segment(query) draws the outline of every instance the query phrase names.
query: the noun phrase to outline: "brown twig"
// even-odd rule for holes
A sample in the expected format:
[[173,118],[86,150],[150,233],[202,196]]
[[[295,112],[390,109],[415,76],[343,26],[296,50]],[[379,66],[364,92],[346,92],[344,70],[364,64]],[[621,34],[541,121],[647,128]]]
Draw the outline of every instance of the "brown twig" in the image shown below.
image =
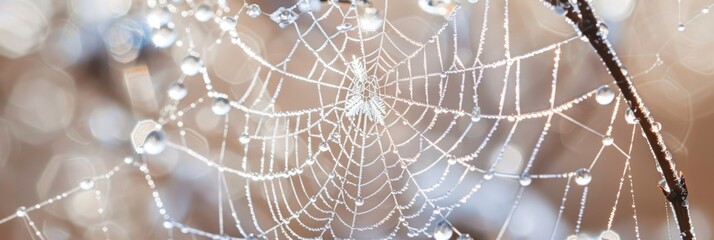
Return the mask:
[[[621,63],[604,32],[600,31],[600,22],[593,12],[588,0],[572,0],[578,6],[573,6],[570,0],[544,0],[555,7],[562,7],[566,18],[586,37],[614,79],[629,107],[638,121],[666,181],[666,186],[658,185],[673,208],[680,232],[680,237],[685,240],[692,240],[696,238],[692,226],[687,199],[688,191],[684,175],[681,171],[678,176],[671,157],[660,133],[658,124],[645,106],[632,83],[624,71]],[[339,2],[353,2],[349,0],[339,0]]]
[[567,0],[545,0],[554,6],[563,6],[566,11],[566,16],[588,40],[614,79],[622,94],[640,125],[665,179],[666,185],[658,185],[673,208],[680,232],[680,237],[686,240],[695,239],[687,201],[688,191],[683,173],[677,174],[671,157],[660,133],[659,125],[647,109],[632,83],[624,71],[620,61],[606,36],[600,29],[600,22],[593,12],[588,0],[577,0],[576,5]]

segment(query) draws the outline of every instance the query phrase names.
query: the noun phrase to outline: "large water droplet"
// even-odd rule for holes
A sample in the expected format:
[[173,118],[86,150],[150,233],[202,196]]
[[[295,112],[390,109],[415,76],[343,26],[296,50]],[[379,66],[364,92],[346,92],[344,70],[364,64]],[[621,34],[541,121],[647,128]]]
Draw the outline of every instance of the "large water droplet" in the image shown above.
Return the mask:
[[615,97],[615,93],[608,85],[604,85],[604,86],[599,87],[596,92],[596,100],[599,104],[603,105],[607,105],[611,103],[614,99]]
[[173,222],[172,222],[168,220],[163,222],[163,227],[167,229],[172,229],[174,226]]
[[375,31],[381,28],[383,23],[383,20],[379,13],[377,9],[373,7],[364,7],[364,13],[360,15],[358,23],[361,30],[366,32],[370,32]]
[[255,4],[251,4],[247,7],[247,11],[246,12],[248,16],[254,18],[258,17],[261,13],[261,9],[260,9],[259,5]]
[[685,29],[685,25],[683,24],[679,24],[677,30],[681,32],[683,32]]
[[189,76],[193,76],[197,74],[201,70],[202,66],[200,59],[196,56],[192,55],[187,55],[182,61],[180,66],[181,70],[185,75]]
[[355,205],[358,206],[362,206],[364,203],[364,199],[360,197],[359,197],[355,199]]
[[338,31],[347,31],[352,29],[353,27],[351,23],[344,23],[337,25],[336,28]]
[[166,8],[153,8],[148,14],[146,19],[149,26],[153,28],[160,28],[160,27],[165,25],[171,21],[171,15],[170,11]]
[[604,240],[619,240],[621,239],[618,233],[617,233],[613,230],[606,230],[601,233],[599,239]]
[[443,219],[439,221],[438,221],[434,227],[433,232],[434,230],[433,235],[434,239],[439,240],[446,240],[450,239],[453,234],[453,230],[450,224],[444,220]]
[[230,111],[231,107],[230,103],[226,98],[222,97],[216,97],[212,105],[211,110],[217,115],[225,115]]
[[565,16],[567,12],[566,8],[566,4],[559,2],[561,1],[556,1],[556,5],[555,3],[552,7],[552,9],[557,15],[561,16]]
[[295,12],[290,9],[285,9],[287,8],[280,7],[274,12],[270,15],[271,19],[275,22],[278,23],[279,27],[284,28],[295,22],[297,20],[298,16]]
[[164,139],[165,138],[163,133],[161,130],[161,125],[153,120],[145,120],[137,122],[130,135],[130,140],[133,147],[136,153],[142,154],[146,153],[151,154],[157,154],[161,152],[165,146]]
[[614,143],[614,139],[609,135],[607,135],[603,137],[602,141],[603,145],[608,146],[612,145]]
[[589,170],[584,168],[579,168],[581,169],[576,170],[575,175],[575,180],[576,184],[581,185],[579,186],[584,186],[588,185],[591,181],[592,180],[592,176]]
[[24,207],[19,207],[16,211],[16,213],[15,213],[17,217],[23,217],[27,216],[26,208]]
[[521,175],[519,179],[519,184],[522,186],[529,186],[532,182],[532,178],[529,173],[525,173]]
[[599,31],[598,34],[603,38],[607,38],[609,31],[608,27],[604,22],[600,22],[598,26]]
[[424,11],[430,14],[444,16],[448,16],[455,7],[456,7],[457,3],[452,0],[418,0],[418,4],[422,9]]
[[88,190],[94,188],[95,184],[94,179],[90,178],[85,178],[81,181],[80,182],[80,188],[83,190]]
[[574,235],[570,235],[566,237],[566,240],[585,240],[586,238],[578,236],[579,235],[572,234]]
[[167,26],[162,26],[153,33],[152,37],[152,41],[155,45],[157,47],[161,48],[165,48],[169,47],[173,45],[177,37],[176,33],[175,33],[174,29],[171,28]]
[[321,0],[303,0],[298,3],[298,9],[302,12],[310,12],[308,11],[315,12],[319,12],[321,8],[322,4],[321,5]]
[[214,15],[214,13],[210,5],[203,3],[205,4],[200,4],[196,7],[194,16],[198,21],[202,22],[206,22],[212,19]]
[[662,126],[660,122],[654,122],[652,125],[652,131],[656,132],[660,132],[662,128]]
[[480,107],[477,106],[473,108],[471,115],[471,121],[473,122],[477,122],[481,120],[482,116],[481,117],[481,112]]
[[170,98],[174,100],[180,100],[186,97],[187,95],[187,89],[183,83],[175,82],[169,88],[167,92],[168,92],[169,99]]
[[319,149],[321,152],[325,152],[329,150],[329,146],[327,142],[323,142],[319,145]]
[[[669,186],[666,181],[665,179],[662,179],[658,181],[658,184],[667,192],[671,191],[670,190]],[[656,168],[659,169],[660,169],[660,167]]]
[[627,68],[625,67],[621,67],[621,73],[626,76],[627,76],[629,72]]
[[473,240],[473,238],[469,236],[471,235],[467,234],[461,234],[458,238],[457,240]]
[[637,119],[634,114],[632,110],[628,108],[628,109],[625,110],[625,118],[627,123],[630,124],[637,124]]
[[147,154],[152,155],[160,154],[165,149],[166,145],[166,140],[163,131],[159,130],[154,130],[147,135],[146,139],[143,144],[142,147],[143,152]]
[[219,24],[219,27],[224,31],[229,31],[234,30],[237,24],[237,20],[234,17],[226,16],[222,18]]
[[490,170],[486,172],[483,177],[484,180],[489,180],[493,179],[494,175],[494,172],[491,170]]
[[244,133],[239,137],[239,141],[241,144],[245,144],[249,142],[250,141],[250,137],[249,134],[245,133]]

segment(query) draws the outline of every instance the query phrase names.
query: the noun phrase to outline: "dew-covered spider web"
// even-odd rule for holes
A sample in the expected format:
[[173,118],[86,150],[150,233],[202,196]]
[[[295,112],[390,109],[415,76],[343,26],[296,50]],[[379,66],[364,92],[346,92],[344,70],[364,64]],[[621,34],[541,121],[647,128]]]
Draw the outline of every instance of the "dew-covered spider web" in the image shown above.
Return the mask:
[[[115,198],[108,185],[118,172],[133,172],[141,177],[134,188],[147,188],[161,229],[156,238],[195,239],[371,239],[379,238],[490,239],[637,239],[662,233],[639,227],[637,198],[662,198],[663,203],[652,208],[667,221],[665,234],[677,238],[677,227],[670,208],[654,186],[661,176],[648,176],[642,185],[655,189],[645,196],[637,195],[632,169],[638,167],[658,170],[634,115],[588,43],[565,19],[562,8],[538,1],[358,1],[264,1],[148,1],[145,7],[148,24],[154,28],[153,43],[179,64],[149,67],[153,77],[178,75],[156,90],[165,95],[164,107],[153,117],[138,123],[130,136],[136,154],[126,158],[108,173],[84,180],[78,187],[36,205],[25,206],[0,222],[21,218],[33,239],[45,239],[44,234],[30,218],[33,211],[80,191],[95,190],[97,199]],[[201,177],[201,187],[210,192],[208,209],[174,211],[171,191],[190,191],[168,182],[171,174],[184,175],[185,185]],[[104,218],[111,218],[113,205],[104,200],[98,208]],[[109,239],[115,226],[108,224],[101,229]],[[542,34],[546,25],[555,27],[557,34]],[[597,65],[581,71],[572,65]],[[658,55],[653,61],[652,69],[662,64]],[[608,34],[607,26],[600,25],[600,34]]]

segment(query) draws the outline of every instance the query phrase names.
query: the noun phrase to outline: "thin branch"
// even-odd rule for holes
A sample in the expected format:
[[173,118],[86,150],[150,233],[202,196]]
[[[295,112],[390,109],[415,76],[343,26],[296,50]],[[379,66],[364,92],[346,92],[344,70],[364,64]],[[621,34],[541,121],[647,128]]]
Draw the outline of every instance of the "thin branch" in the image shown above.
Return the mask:
[[555,6],[563,3],[567,12],[566,16],[588,40],[614,79],[622,94],[640,125],[665,179],[666,185],[658,185],[671,205],[675,214],[682,239],[689,240],[696,238],[692,226],[687,199],[688,191],[683,173],[677,174],[671,154],[668,150],[660,133],[660,126],[645,106],[641,98],[637,93],[629,77],[627,77],[620,60],[617,56],[608,39],[605,32],[601,31],[600,26],[605,23],[600,22],[594,13],[589,0],[577,0],[577,9],[569,0],[547,0],[547,2]]
[[[691,240],[696,239],[691,221],[687,199],[688,191],[685,179],[681,171],[678,175],[672,160],[672,154],[668,151],[660,132],[659,125],[646,107],[629,78],[625,74],[621,63],[604,32],[600,31],[600,22],[595,15],[589,0],[545,0],[555,8],[562,8],[566,17],[588,40],[607,68],[640,125],[665,179],[666,186],[658,185],[673,208],[680,232],[680,237],[685,240]],[[349,0],[340,0],[337,2],[353,2]],[[572,6],[575,1],[578,7]]]

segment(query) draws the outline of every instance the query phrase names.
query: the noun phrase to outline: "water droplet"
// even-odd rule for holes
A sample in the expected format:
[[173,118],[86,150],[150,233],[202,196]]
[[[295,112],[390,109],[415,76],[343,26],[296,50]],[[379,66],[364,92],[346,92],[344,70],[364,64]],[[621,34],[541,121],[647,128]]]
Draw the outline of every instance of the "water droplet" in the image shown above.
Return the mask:
[[149,26],[153,28],[160,28],[160,27],[165,25],[171,21],[171,15],[170,11],[166,8],[153,8],[148,14],[146,19]]
[[156,155],[162,153],[166,146],[166,140],[163,131],[158,129],[153,131],[152,131],[147,135],[146,139],[141,147],[144,153],[151,155]]
[[219,24],[219,27],[224,31],[229,31],[234,30],[237,24],[237,20],[233,17],[228,16],[224,16],[221,20]]
[[703,8],[701,12],[705,14],[709,13],[710,9],[709,11],[709,8],[704,8],[704,10]]
[[183,73],[188,76],[193,76],[197,74],[200,70],[202,66],[200,59],[196,56],[192,55],[187,55],[182,61],[180,67]]
[[652,126],[652,131],[656,132],[660,132],[662,128],[662,126],[660,122],[654,122]]
[[474,4],[479,2],[477,1],[479,0],[468,0],[469,3],[474,3]]
[[314,157],[311,157],[307,159],[306,162],[307,165],[312,165],[316,162],[315,161]]
[[352,29],[353,27],[351,23],[344,23],[340,24],[336,27],[338,31],[347,31]]
[[489,180],[493,179],[494,175],[494,172],[491,170],[490,170],[486,172],[483,177],[484,180]]
[[630,124],[637,124],[638,121],[637,120],[632,110],[628,108],[628,109],[625,110],[625,118],[627,123]]
[[163,223],[163,227],[167,229],[171,229],[175,226],[174,225],[172,222],[168,221],[164,221]]
[[584,168],[579,168],[581,169],[576,170],[575,175],[575,180],[576,184],[581,185],[579,186],[584,186],[588,185],[591,181],[592,180],[592,176],[589,170]]
[[677,30],[681,32],[683,32],[685,29],[685,25],[683,24],[679,24]]
[[124,159],[124,163],[127,164],[132,164],[134,162],[134,158],[132,157],[125,157]]
[[621,73],[626,76],[627,76],[629,72],[627,68],[625,67],[621,67]]
[[198,5],[195,10],[194,16],[198,21],[202,22],[206,22],[212,19],[214,15],[214,13],[210,5],[204,3]]
[[90,178],[84,178],[84,179],[80,181],[80,188],[83,190],[88,190],[94,188],[95,184],[94,179]]
[[225,115],[231,110],[231,106],[229,101],[226,98],[222,97],[216,97],[212,105],[211,110],[217,115]]
[[568,240],[582,240],[586,239],[578,236],[578,235],[572,234],[574,235],[570,235],[565,239]]
[[280,7],[274,12],[270,15],[270,18],[279,25],[280,28],[284,28],[293,23],[297,20],[298,16],[297,14],[290,9],[285,9],[287,8]]
[[418,4],[422,9],[424,11],[430,14],[436,15],[447,16],[451,13],[452,10],[456,7],[457,3],[452,0],[418,0]]
[[239,141],[241,144],[245,144],[249,142],[250,141],[250,137],[249,134],[245,133],[244,133],[239,137]]
[[180,100],[186,97],[187,95],[187,89],[184,84],[178,82],[174,82],[169,88],[168,91],[168,95],[171,99],[176,100]]
[[259,5],[255,4],[252,4],[247,7],[247,11],[246,12],[248,16],[254,18],[258,17],[261,13],[261,9],[260,9]]
[[362,206],[364,203],[364,199],[360,197],[359,197],[355,199],[355,205],[358,206]]
[[614,139],[609,135],[607,135],[603,137],[602,141],[603,145],[608,146],[612,145],[614,143]]
[[473,108],[471,115],[471,121],[473,122],[477,122],[481,120],[482,116],[481,117],[481,112],[480,107],[477,106]]
[[171,28],[167,26],[162,26],[153,33],[152,37],[152,41],[156,47],[162,48],[166,48],[172,46],[176,40],[177,36],[174,30]]
[[439,221],[438,221],[434,227],[433,232],[434,230],[433,235],[434,239],[439,240],[446,240],[450,239],[453,234],[453,230],[450,224],[444,220],[443,219]]
[[329,146],[327,142],[323,142],[319,145],[319,149],[321,152],[325,152],[329,150]]
[[620,240],[620,238],[619,234],[612,230],[606,230],[601,233],[599,239],[604,240]]
[[611,103],[614,99],[615,97],[615,93],[608,85],[604,85],[604,86],[599,87],[596,92],[596,100],[599,104],[603,105],[607,105]]
[[259,240],[259,238],[253,234],[251,233],[252,234],[248,234],[250,235],[246,237],[246,240]]
[[24,207],[19,207],[16,211],[16,213],[14,213],[18,216],[16,217],[25,217],[27,215],[26,208]]
[[473,238],[471,238],[469,234],[463,234],[459,236],[457,240],[473,240]]
[[588,37],[581,32],[578,32],[579,36],[580,36],[580,40],[587,43],[588,42],[590,41]]
[[603,38],[607,38],[609,31],[608,27],[604,22],[600,22],[598,26],[599,32],[598,34]]
[[310,12],[308,11],[316,12],[320,11],[321,7],[321,0],[303,0],[298,3],[298,9],[302,12]]
[[552,10],[559,16],[565,16],[567,12],[566,7],[567,5],[563,3],[559,2],[561,1],[557,1],[555,2],[557,3],[552,6]]
[[519,180],[519,184],[522,186],[529,186],[532,182],[532,178],[529,173],[524,173],[524,174],[520,176]]
[[383,23],[383,20],[379,13],[377,9],[373,7],[364,7],[364,13],[360,15],[358,23],[361,30],[366,32],[370,32],[375,31],[381,28]]

